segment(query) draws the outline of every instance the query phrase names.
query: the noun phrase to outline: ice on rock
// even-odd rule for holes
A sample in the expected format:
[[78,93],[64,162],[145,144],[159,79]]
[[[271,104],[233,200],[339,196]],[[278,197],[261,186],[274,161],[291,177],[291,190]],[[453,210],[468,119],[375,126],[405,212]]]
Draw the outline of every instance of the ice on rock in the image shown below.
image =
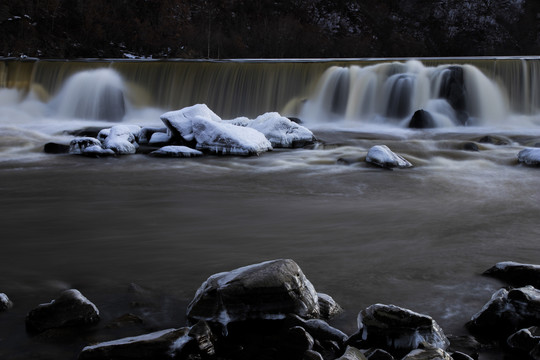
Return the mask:
[[389,149],[386,145],[376,145],[369,149],[366,158],[366,162],[385,168],[406,168],[414,166],[401,156],[396,154]]
[[261,115],[247,125],[249,127],[257,130],[264,134],[267,139],[271,142],[272,146],[284,148],[298,147],[313,142],[314,138],[313,133],[309,129],[294,122],[276,112],[271,112]]
[[104,149],[101,142],[98,139],[90,137],[77,137],[70,142],[69,152],[70,154],[90,156],[106,156],[115,155],[114,151],[108,149]]
[[202,152],[185,146],[174,146],[165,146],[157,150],[150,153],[150,155],[160,157],[191,157],[202,156],[203,154]]
[[527,165],[533,165],[537,166],[540,165],[540,148],[528,148],[523,150],[518,153],[518,161]]
[[[118,125],[111,127],[108,136],[104,139],[103,144],[105,148],[113,150],[117,154],[135,154],[138,148],[138,145],[133,130],[135,129],[131,126],[123,125]],[[140,132],[140,126],[139,129]]]
[[195,143],[196,149],[223,155],[229,154],[238,155],[257,155],[266,151],[272,150],[271,144],[262,133],[254,129],[234,125],[225,121],[223,121],[204,104],[199,104],[179,110],[166,113],[160,117],[169,130],[172,136],[178,138],[181,142],[188,143]]

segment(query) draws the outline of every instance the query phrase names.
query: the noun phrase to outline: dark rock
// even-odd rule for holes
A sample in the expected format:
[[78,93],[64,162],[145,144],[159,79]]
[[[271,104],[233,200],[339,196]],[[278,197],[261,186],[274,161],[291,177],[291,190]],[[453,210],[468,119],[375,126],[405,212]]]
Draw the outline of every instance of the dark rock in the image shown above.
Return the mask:
[[519,162],[524,164],[526,165],[535,166],[539,166],[540,164],[540,148],[528,148],[519,152],[517,157]]
[[128,327],[126,326],[129,326],[138,325],[143,324],[143,320],[139,317],[133,314],[125,314],[115,319],[105,327],[109,329]]
[[140,359],[151,359],[160,360],[171,359],[174,355],[186,352],[186,348],[190,346],[194,341],[188,334],[190,328],[182,328],[180,329],[168,329],[140,336],[125,338],[85,347],[79,355],[78,360],[106,360],[113,359],[117,360]]
[[[476,359],[466,354],[459,352],[454,352],[452,353],[451,354],[451,358],[454,360],[474,360]],[[478,357],[475,358],[478,359]]]
[[347,346],[345,353],[340,357],[335,360],[368,360],[365,356],[360,350],[356,348],[351,346]]
[[483,273],[485,275],[499,279],[506,282],[511,285],[520,287],[522,286],[531,285],[537,288],[540,288],[540,265],[526,264],[508,261],[506,262],[500,262]]
[[479,148],[477,144],[473,142],[467,142],[463,144],[463,149],[467,151],[471,151],[475,152],[479,151]]
[[343,310],[339,304],[330,296],[326,294],[322,293],[318,293],[318,301],[320,312],[321,318],[326,319],[330,319],[339,314],[343,312]]
[[[539,347],[540,341],[540,328],[535,326],[524,329],[522,329],[511,335],[507,340],[507,344],[513,349],[518,351],[522,354],[531,354],[535,348]],[[535,356],[530,356],[533,358]]]
[[77,290],[71,289],[63,292],[59,298],[47,304],[43,304],[29,312],[26,318],[26,326],[28,331],[35,333],[39,333],[50,329],[72,327],[91,326],[97,323],[100,319],[99,312],[96,306],[92,303]]
[[228,323],[250,319],[284,319],[286,314],[294,314],[308,318],[315,318],[319,316],[319,308],[317,295],[312,285],[295,262],[287,259],[269,261],[236,269],[232,271],[213,275],[206,280],[197,291],[187,310],[188,319],[193,321],[203,320],[221,324],[226,327]]
[[6,294],[2,293],[0,293],[0,312],[6,311],[7,310],[13,307],[13,304]]
[[205,357],[210,357],[214,356],[216,352],[214,344],[216,340],[215,337],[207,323],[204,321],[200,321],[193,326],[190,330],[188,335],[195,340],[198,348],[198,353]]
[[427,349],[417,349],[412,351],[401,360],[453,360],[451,356],[446,352],[439,348],[429,348]]
[[450,345],[447,351],[451,353],[464,353],[470,355],[474,359],[478,359],[478,353],[482,348],[482,344],[479,343],[474,337],[470,336],[452,336],[448,336],[450,341]]
[[323,356],[318,352],[313,350],[307,350],[302,357],[302,360],[324,360]]
[[100,127],[85,127],[85,128],[64,132],[66,133],[73,136],[78,137],[90,137],[97,138],[99,132],[104,128]]
[[283,341],[282,350],[286,355],[286,356],[291,358],[296,359],[300,358],[306,351],[313,349],[314,341],[313,337],[303,328],[299,326],[296,326],[289,329],[285,334],[284,343]]
[[68,145],[50,142],[44,145],[44,152],[50,154],[62,154],[69,153],[70,146]]
[[408,127],[410,128],[419,129],[432,128],[436,127],[435,121],[434,121],[433,117],[429,111],[426,111],[422,109],[415,111],[409,123]]
[[449,341],[438,324],[429,316],[421,314],[393,305],[374,304],[362,311],[359,315],[359,332],[351,337],[347,343],[354,344],[359,343],[361,347],[372,348],[380,348],[393,354],[401,356],[413,350],[426,345],[436,348],[446,349],[449,345]]
[[340,330],[333,327],[323,320],[317,319],[312,319],[304,320],[298,316],[294,315],[287,318],[293,325],[302,327],[312,335],[316,339],[320,341],[335,341],[338,345],[343,345],[347,339],[347,335]]
[[395,358],[389,353],[381,349],[368,349],[368,350],[364,352],[364,354],[367,358],[367,360],[394,360]]
[[289,120],[297,124],[302,124],[303,122],[302,120],[296,117],[287,117]]
[[460,66],[450,66],[443,71],[439,93],[439,97],[445,99],[452,107],[456,111],[457,119],[461,125],[469,125],[468,122],[469,116],[467,112],[467,91],[464,80],[463,68]]
[[540,291],[531,286],[508,290],[502,289],[494,293],[490,301],[476,314],[472,318],[467,324],[468,329],[475,334],[498,340],[505,340],[511,334],[521,329],[540,324]]
[[389,169],[396,168],[408,168],[414,166],[410,163],[401,156],[394,153],[385,145],[377,145],[370,148],[367,154],[366,158],[366,162],[385,168]]

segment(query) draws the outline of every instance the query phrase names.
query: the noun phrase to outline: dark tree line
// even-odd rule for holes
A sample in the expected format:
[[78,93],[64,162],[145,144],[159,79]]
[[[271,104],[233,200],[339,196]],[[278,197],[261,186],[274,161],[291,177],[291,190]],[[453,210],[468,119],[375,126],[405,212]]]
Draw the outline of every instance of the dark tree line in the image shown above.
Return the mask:
[[498,55],[534,55],[540,51],[540,2],[533,0],[385,0],[348,1],[344,0],[58,0],[8,0],[0,5],[0,56],[30,56],[56,58],[148,56],[156,58],[250,58],[371,57]]

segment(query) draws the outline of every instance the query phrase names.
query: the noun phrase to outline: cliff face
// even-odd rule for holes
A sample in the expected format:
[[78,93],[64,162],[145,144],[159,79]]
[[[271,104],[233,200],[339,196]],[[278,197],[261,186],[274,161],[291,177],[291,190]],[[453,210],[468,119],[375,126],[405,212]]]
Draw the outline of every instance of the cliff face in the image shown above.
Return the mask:
[[73,0],[21,0],[0,5],[0,30],[5,36],[0,37],[0,56],[75,57],[126,57],[137,56],[202,58],[269,57],[364,57],[510,55],[534,55],[540,51],[540,3],[534,0],[390,0],[338,1],[320,0],[251,1],[245,0],[167,0],[163,1],[145,0],[120,1],[96,0],[91,1]]

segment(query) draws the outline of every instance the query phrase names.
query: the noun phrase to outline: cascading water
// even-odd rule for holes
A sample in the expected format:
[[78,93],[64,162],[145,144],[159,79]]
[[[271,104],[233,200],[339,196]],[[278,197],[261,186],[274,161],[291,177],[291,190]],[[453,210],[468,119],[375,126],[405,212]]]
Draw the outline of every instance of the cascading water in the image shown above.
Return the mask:
[[126,110],[125,87],[122,79],[116,71],[106,68],[101,69],[84,71],[77,73],[68,79],[65,85],[59,93],[51,102],[52,106],[59,117],[115,121],[119,121],[124,117]]
[[436,67],[426,67],[416,60],[405,63],[386,63],[369,66],[363,68],[355,65],[346,68],[342,67],[330,67],[321,78],[313,96],[306,103],[300,116],[307,119],[314,119],[319,122],[342,120],[360,123],[378,123],[407,126],[416,110],[426,110],[433,116],[435,127],[446,126],[498,124],[506,118],[509,112],[508,102],[496,83],[488,78],[473,65],[443,65]]

